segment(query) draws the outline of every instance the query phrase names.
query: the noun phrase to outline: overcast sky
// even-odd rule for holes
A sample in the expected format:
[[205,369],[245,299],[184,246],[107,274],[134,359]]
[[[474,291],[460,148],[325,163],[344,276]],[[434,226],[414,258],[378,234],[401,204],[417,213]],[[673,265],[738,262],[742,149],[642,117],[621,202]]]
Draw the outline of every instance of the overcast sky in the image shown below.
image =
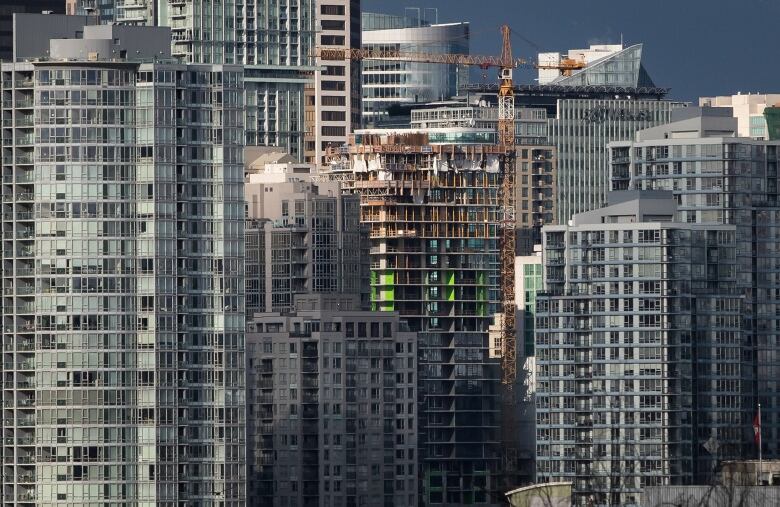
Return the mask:
[[[656,85],[671,88],[670,98],[695,101],[699,96],[719,95],[743,92],[780,93],[780,0],[434,0],[418,0],[407,3],[394,0],[362,0],[363,11],[402,13],[405,6],[438,8],[438,22],[468,21],[471,25],[471,54],[500,54],[499,26],[506,21],[513,30],[513,50],[516,57],[534,57],[539,50],[554,51],[584,47],[591,43],[619,43],[622,34],[625,44],[644,43],[644,63]],[[525,70],[518,77],[521,82],[531,82],[533,74]]]

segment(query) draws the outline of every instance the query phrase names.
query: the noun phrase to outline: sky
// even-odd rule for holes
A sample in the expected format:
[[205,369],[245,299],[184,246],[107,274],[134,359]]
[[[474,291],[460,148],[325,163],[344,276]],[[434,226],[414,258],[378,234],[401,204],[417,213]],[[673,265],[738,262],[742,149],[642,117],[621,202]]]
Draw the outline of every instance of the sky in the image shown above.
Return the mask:
[[[672,88],[668,98],[697,102],[697,97],[738,93],[780,93],[780,0],[411,0],[405,3],[394,0],[362,0],[362,11],[402,14],[405,7],[438,8],[438,22],[470,21],[472,54],[500,54],[500,25],[507,22],[513,31],[513,56],[534,59],[539,51],[557,51],[585,47],[593,43],[619,43],[622,35],[625,44],[644,43],[643,56],[644,65],[657,86]],[[531,83],[534,77],[532,71],[522,71],[515,81]]]

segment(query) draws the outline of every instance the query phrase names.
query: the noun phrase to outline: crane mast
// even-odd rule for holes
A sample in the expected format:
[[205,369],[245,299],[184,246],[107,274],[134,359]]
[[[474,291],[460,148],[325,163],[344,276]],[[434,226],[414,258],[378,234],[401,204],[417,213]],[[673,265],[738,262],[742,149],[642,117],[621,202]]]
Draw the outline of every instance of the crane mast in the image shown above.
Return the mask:
[[503,43],[499,78],[498,105],[498,143],[504,148],[505,156],[502,173],[501,196],[501,233],[500,256],[502,307],[501,329],[502,371],[502,382],[510,393],[516,380],[516,371],[515,290],[515,194],[515,114],[512,53],[509,25],[502,25],[501,30]]

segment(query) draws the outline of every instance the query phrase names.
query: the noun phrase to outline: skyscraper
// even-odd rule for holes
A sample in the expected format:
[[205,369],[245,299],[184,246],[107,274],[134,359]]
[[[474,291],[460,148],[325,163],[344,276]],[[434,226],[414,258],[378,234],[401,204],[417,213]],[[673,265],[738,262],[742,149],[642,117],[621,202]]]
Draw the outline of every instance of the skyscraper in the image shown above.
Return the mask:
[[744,430],[752,412],[750,392],[753,366],[747,353],[749,337],[742,327],[742,296],[736,288],[738,239],[734,225],[675,222],[676,204],[671,192],[614,192],[608,207],[576,215],[570,224],[544,227],[544,293],[537,294],[536,331],[537,480],[543,482],[572,481],[576,505],[636,505],[645,486],[703,483],[710,484],[718,460],[739,457],[750,440]]
[[359,130],[344,157],[343,165],[334,167],[334,177],[342,171],[347,189],[361,195],[361,221],[370,227],[371,249],[371,302],[375,310],[398,312],[418,334],[419,384],[419,413],[418,446],[420,457],[421,497],[424,504],[485,505],[497,503],[499,496],[500,450],[498,441],[500,362],[490,356],[489,328],[499,310],[499,176],[503,164],[512,164],[494,143],[495,131],[480,129],[432,129],[429,133]]
[[671,111],[682,104],[647,96],[623,96],[619,98],[606,98],[562,99],[558,101],[556,118],[550,120],[549,133],[550,144],[555,147],[557,156],[557,224],[565,224],[575,214],[599,208],[606,202],[606,195],[610,187],[607,144],[611,142],[631,139],[637,130],[666,123],[670,120]]
[[172,27],[173,40],[172,53],[187,62],[206,63],[235,63],[245,65],[245,110],[246,145],[280,146],[301,161],[304,155],[303,143],[304,131],[304,88],[314,70],[309,59],[314,40],[314,0],[250,0],[243,2],[221,4],[200,0],[192,3],[172,3],[159,11],[158,24]]
[[1,64],[2,122],[3,451],[2,498],[7,505],[70,503],[74,504],[245,505],[245,442],[243,260],[242,67],[229,65],[186,65],[170,60],[169,28],[85,25],[84,17],[17,15],[17,52],[48,57],[36,61]]

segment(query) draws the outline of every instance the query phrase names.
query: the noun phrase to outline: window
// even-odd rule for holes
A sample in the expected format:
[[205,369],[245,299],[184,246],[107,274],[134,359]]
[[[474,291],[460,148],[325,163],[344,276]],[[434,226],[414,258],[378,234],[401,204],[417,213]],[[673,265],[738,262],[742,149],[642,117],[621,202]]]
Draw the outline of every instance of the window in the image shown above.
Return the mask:
[[341,66],[327,65],[322,75],[329,76],[345,76],[345,67]]
[[346,98],[343,96],[328,96],[326,95],[321,97],[321,101],[323,106],[346,106]]
[[[342,31],[345,29],[345,21],[341,20],[324,20],[324,18],[321,22],[321,30]],[[323,9],[328,6],[322,6]],[[343,10],[343,7],[340,8]]]
[[340,16],[345,14],[345,7],[341,5],[321,5],[320,11],[322,15],[329,15]]
[[346,112],[342,111],[323,111],[321,116],[323,121],[345,121]]
[[341,81],[323,80],[321,84],[321,90],[326,91],[345,91],[345,82]]
[[345,127],[331,126],[324,126],[322,129],[322,135],[325,136],[342,137],[346,136],[346,131]]
[[345,46],[345,36],[327,35],[321,35],[321,45],[340,46]]

